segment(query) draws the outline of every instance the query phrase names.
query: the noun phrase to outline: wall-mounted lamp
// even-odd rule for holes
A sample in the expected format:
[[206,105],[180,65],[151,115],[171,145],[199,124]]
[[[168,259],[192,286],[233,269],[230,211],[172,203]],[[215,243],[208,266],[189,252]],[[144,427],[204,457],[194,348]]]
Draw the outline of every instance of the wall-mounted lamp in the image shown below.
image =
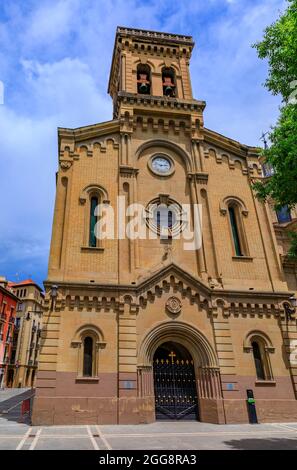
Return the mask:
[[50,293],[51,301],[51,309],[53,309],[55,304],[56,299],[58,294],[58,287],[57,285],[53,285],[52,284]]
[[296,311],[297,302],[297,298],[294,296],[293,296],[289,298],[289,301],[291,302],[286,302],[284,305],[285,313],[287,322],[289,320],[292,320],[292,316]]
[[57,285],[53,285],[52,284],[51,289],[50,295],[52,299],[57,297],[58,290],[58,286]]

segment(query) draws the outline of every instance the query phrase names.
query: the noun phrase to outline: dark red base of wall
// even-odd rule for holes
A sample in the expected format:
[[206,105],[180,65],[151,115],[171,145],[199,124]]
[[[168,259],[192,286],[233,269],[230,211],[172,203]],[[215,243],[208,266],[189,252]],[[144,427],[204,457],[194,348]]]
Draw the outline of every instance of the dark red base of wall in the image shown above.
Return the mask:
[[[155,422],[154,397],[142,398],[133,397],[111,398],[37,397],[34,401],[32,421],[33,425],[113,424],[141,424]],[[200,415],[200,421],[217,424],[224,424],[249,423],[246,401],[242,399],[228,400],[201,399],[199,403]],[[297,421],[297,400],[270,400],[260,399],[255,403],[259,422],[292,422]]]

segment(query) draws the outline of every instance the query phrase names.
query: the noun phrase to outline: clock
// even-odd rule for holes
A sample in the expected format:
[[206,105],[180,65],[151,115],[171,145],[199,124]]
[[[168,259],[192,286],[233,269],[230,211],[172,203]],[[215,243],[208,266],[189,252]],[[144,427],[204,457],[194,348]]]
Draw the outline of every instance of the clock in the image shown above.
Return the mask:
[[172,172],[172,168],[173,166],[171,161],[169,158],[162,156],[155,156],[151,161],[151,169],[156,173],[162,175],[167,175],[171,173]]

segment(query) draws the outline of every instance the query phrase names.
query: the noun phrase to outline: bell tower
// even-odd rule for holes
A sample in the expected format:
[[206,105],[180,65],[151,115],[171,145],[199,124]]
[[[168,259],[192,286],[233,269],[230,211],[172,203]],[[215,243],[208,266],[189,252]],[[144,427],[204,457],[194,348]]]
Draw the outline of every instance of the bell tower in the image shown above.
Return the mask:
[[190,121],[189,125],[192,129],[192,138],[197,137],[195,129],[203,126],[203,111],[205,107],[205,102],[193,99],[189,67],[191,55],[194,45],[192,37],[188,36],[118,27],[116,35],[110,74],[108,91],[113,100],[114,110],[114,118],[123,122],[128,119],[131,124],[138,116],[150,113],[152,115],[162,113],[164,118],[175,115],[179,118],[181,114]]

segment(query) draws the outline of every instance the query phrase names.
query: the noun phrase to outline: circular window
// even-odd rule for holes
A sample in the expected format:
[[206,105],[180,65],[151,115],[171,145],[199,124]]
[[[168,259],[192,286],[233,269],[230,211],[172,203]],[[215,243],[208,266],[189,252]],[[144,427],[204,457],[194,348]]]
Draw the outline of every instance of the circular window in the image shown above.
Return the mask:
[[156,174],[162,176],[168,176],[172,174],[174,170],[174,165],[172,159],[167,156],[163,155],[155,155],[149,160],[148,165],[151,171],[152,171]]
[[170,200],[168,204],[160,203],[160,201],[155,201],[148,206],[147,211],[147,224],[150,229],[151,230],[161,236],[161,238],[170,238],[175,237],[183,230],[184,226],[184,222],[182,214],[182,210],[180,205]]

